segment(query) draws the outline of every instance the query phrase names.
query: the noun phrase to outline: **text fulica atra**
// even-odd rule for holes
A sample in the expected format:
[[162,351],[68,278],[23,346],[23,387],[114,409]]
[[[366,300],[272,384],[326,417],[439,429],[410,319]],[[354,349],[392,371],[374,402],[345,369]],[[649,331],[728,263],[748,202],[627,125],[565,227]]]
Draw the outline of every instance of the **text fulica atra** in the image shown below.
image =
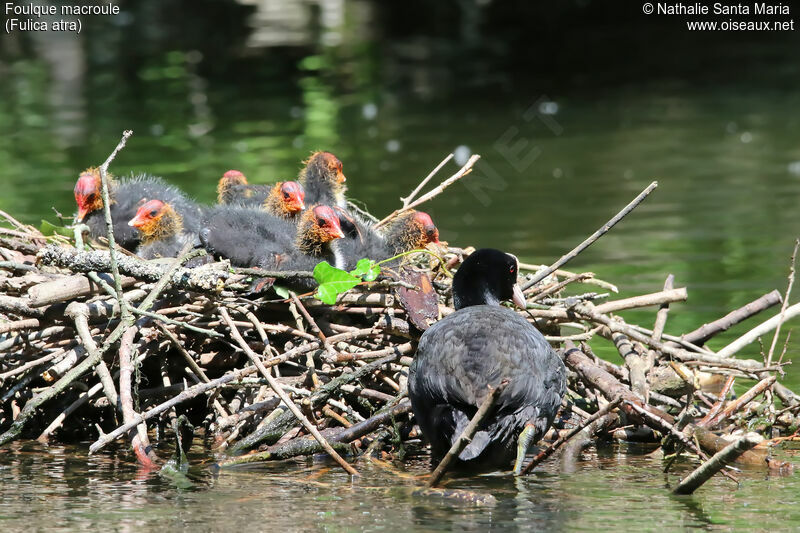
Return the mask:
[[495,466],[508,466],[516,457],[515,473],[520,473],[527,447],[541,438],[552,423],[566,389],[564,365],[538,330],[515,312],[499,305],[502,301],[512,299],[517,305],[524,306],[525,300],[517,283],[518,262],[514,256],[495,249],[481,249],[469,256],[456,273],[453,282],[453,294],[456,311],[431,327],[421,337],[415,358],[410,368],[408,386],[413,412],[423,433],[430,442],[434,459],[440,459],[460,435],[488,393],[487,385],[496,386],[505,378],[510,382],[500,395],[493,409],[481,424],[472,441],[458,456],[462,462]]

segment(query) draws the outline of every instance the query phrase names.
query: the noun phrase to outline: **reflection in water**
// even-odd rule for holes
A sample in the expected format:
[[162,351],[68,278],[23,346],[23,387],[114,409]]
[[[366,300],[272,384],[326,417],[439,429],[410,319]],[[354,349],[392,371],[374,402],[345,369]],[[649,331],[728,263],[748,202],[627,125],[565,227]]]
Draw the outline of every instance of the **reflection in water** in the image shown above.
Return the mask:
[[[388,529],[485,531],[491,528],[514,531],[630,530],[632,526],[644,530],[710,526],[784,528],[800,522],[800,511],[792,503],[800,486],[794,477],[767,480],[760,471],[744,471],[739,489],[724,478],[714,478],[692,497],[672,497],[660,471],[661,459],[613,448],[603,448],[597,455],[590,448],[569,475],[560,470],[558,457],[549,460],[532,475],[518,479],[504,474],[450,479],[446,486],[495,496],[496,506],[474,507],[449,501],[411,496],[416,476],[427,472],[427,461],[410,461],[400,473],[369,463],[358,464],[363,477],[351,483],[331,462],[314,460],[285,462],[225,470],[213,476],[206,467],[196,466],[189,471],[195,487],[180,489],[155,473],[144,479],[137,479],[134,457],[100,455],[87,457],[81,448],[16,444],[0,453],[0,527],[7,531],[42,527],[72,529],[140,528],[166,530],[181,527],[198,527],[204,530],[229,530]],[[691,470],[693,465],[686,461],[667,477],[671,484]],[[205,451],[195,447],[190,457],[196,465],[205,457]],[[783,510],[778,514],[769,512],[775,505]]]
[[[81,145],[86,142],[86,103],[85,92],[86,60],[84,48],[80,40],[69,32],[47,31],[33,31],[25,35],[33,41],[35,52],[44,60],[48,70],[47,101],[51,117],[49,126],[58,147],[62,149]],[[42,20],[50,23],[62,17],[43,17]],[[73,20],[70,16],[63,20]]]
[[345,0],[236,0],[243,5],[253,6],[255,10],[250,17],[248,23],[251,29],[247,42],[247,47],[262,48],[280,46],[305,46],[317,41],[313,29],[318,25],[321,31],[320,42],[327,46],[336,46],[342,43],[345,17]]

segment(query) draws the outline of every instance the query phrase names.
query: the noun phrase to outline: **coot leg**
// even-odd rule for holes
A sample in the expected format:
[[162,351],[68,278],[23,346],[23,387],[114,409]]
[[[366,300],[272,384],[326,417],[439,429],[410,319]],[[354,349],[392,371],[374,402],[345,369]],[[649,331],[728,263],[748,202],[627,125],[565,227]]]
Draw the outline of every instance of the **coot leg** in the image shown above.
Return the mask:
[[530,423],[526,424],[525,428],[520,434],[518,440],[517,454],[514,466],[514,475],[517,476],[521,474],[526,454],[530,446],[533,442],[536,434],[536,428],[534,424]]

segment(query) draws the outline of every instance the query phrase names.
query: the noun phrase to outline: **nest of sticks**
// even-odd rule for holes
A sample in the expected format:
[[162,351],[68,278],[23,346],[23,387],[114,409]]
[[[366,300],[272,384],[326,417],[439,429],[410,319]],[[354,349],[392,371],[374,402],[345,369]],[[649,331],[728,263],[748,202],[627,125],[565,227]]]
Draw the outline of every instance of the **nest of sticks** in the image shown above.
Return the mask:
[[[191,269],[180,266],[199,252],[186,249],[177,260],[151,263],[99,245],[89,250],[80,239],[44,235],[3,212],[0,235],[0,445],[18,439],[94,441],[88,449],[93,453],[124,439],[144,467],[163,464],[150,440],[169,424],[189,419],[216,454],[219,467],[327,453],[352,475],[359,460],[376,454],[402,461],[408,447],[420,444],[405,393],[407,370],[426,323],[452,311],[449,272],[471,251],[447,246],[437,250],[441,260],[419,253],[398,276],[365,282],[341,295],[335,305],[325,305],[311,295],[252,293],[253,271],[232,269],[225,261]],[[656,186],[655,182],[585,242],[550,266],[520,264],[529,309],[520,312],[546,335],[568,365],[569,385],[559,418],[525,469],[529,471],[566,443],[561,453],[575,453],[601,439],[649,442],[664,449],[666,470],[682,453],[700,461],[700,466],[673,488],[677,492],[691,492],[716,472],[736,479],[725,466],[735,461],[776,469],[789,467],[769,457],[771,447],[796,435],[800,397],[778,382],[787,363],[777,344],[782,323],[800,313],[800,304],[787,305],[794,277],[794,256],[786,294],[773,291],[715,321],[677,337],[663,333],[671,303],[687,300],[687,288],[675,287],[669,275],[661,292],[614,300],[617,288],[588,272],[576,273],[559,269],[634,209]],[[774,306],[780,311],[716,353],[704,346],[711,337]],[[654,324],[644,327],[626,322],[618,312],[642,307],[654,308]],[[588,343],[613,345],[625,363],[619,366],[595,356]],[[733,357],[760,336],[771,341],[758,360]],[[459,451],[455,445],[426,483],[435,486]],[[736,398],[731,391],[736,379],[754,384]],[[491,411],[491,393],[471,424]],[[116,150],[101,168],[103,178]],[[468,443],[470,426],[460,440]]]

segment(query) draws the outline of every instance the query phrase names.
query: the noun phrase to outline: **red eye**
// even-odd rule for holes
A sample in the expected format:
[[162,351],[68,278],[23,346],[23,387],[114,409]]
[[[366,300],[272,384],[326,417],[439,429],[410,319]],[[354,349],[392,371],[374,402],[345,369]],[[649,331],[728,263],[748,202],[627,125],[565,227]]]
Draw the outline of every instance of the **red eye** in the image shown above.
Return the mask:
[[509,269],[509,271],[511,274],[515,273],[515,267],[513,266],[512,265]]

